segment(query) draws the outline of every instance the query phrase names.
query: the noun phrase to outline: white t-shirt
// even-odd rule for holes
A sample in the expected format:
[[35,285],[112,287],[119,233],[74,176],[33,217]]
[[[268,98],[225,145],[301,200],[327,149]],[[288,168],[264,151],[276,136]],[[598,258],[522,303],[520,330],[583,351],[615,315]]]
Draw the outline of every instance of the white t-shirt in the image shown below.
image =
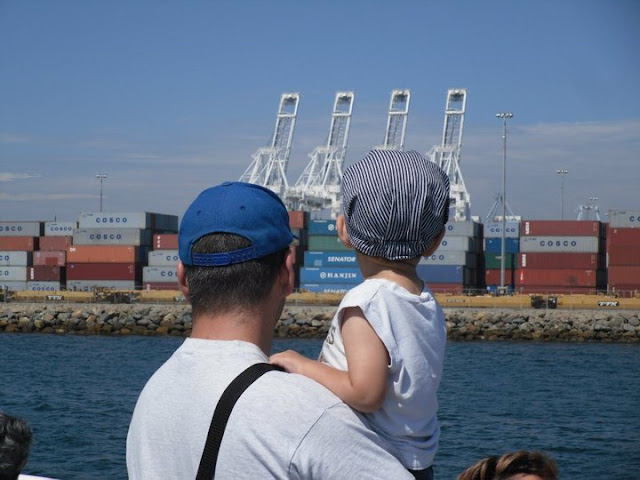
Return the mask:
[[[399,462],[385,450],[387,446],[378,435],[371,431],[354,412],[324,387],[303,376],[279,372],[268,372],[253,383],[238,400],[230,416],[222,441],[216,469],[216,479],[269,479],[412,478]],[[234,378],[250,365],[269,360],[255,344],[238,341],[217,341],[188,338],[152,377],[145,386],[137,402],[127,437],[127,468],[130,479],[180,479],[195,478],[215,406],[223,391]]]
[[378,411],[361,415],[373,429],[393,445],[395,454],[406,467],[415,470],[427,468],[432,464],[437,449],[440,431],[436,415],[438,407],[437,393],[441,379],[446,342],[446,324],[441,307],[427,288],[419,295],[415,295],[393,282],[383,279],[369,279],[348,292],[343,299],[332,321],[332,325],[323,345],[320,360],[338,369],[347,371],[347,363],[341,331],[341,323],[344,309],[350,307],[360,307],[364,315],[386,347],[390,358],[384,404]]

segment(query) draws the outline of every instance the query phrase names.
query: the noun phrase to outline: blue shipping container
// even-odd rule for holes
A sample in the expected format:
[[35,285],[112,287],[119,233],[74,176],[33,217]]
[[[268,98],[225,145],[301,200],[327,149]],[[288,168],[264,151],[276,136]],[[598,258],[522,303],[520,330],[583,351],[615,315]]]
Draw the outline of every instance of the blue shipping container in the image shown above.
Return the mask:
[[[500,254],[501,252],[502,238],[485,238],[485,253],[495,253]],[[505,238],[505,253],[519,253],[520,247],[520,240],[517,238]]]
[[469,276],[469,270],[463,266],[455,265],[431,265],[419,264],[417,268],[418,276],[427,283],[451,283],[468,284]]
[[356,284],[361,283],[364,279],[359,269],[355,268],[325,267],[320,268],[310,267],[304,267],[300,269],[300,283],[333,283]]
[[308,235],[337,235],[336,230],[336,220],[310,220],[308,224]]
[[300,285],[299,289],[302,291],[306,291],[314,293],[338,293],[342,294],[345,293],[354,287],[354,285],[338,284],[316,284],[306,283]]
[[340,266],[357,267],[356,256],[355,252],[337,251],[326,251],[322,252],[316,251],[307,251],[304,255],[304,266],[309,267],[327,267]]

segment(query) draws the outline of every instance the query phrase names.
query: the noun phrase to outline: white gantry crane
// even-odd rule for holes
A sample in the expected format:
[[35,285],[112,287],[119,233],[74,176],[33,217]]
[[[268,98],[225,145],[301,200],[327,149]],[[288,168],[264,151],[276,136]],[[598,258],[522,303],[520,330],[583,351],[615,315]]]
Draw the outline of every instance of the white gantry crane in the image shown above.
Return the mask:
[[300,95],[296,93],[283,93],[281,96],[274,133],[269,146],[260,148],[253,154],[251,163],[239,180],[245,182],[261,185],[272,190],[283,199],[289,186],[286,175],[295,126]]
[[317,211],[329,209],[331,218],[335,218],[340,213],[341,203],[341,187],[343,167],[349,134],[354,97],[354,92],[337,92],[335,98],[328,137],[326,144],[316,147],[309,155],[310,161],[294,185],[287,192],[285,202],[289,208],[296,210]]
[[410,100],[411,95],[410,90],[396,90],[392,90],[389,106],[389,110],[385,135],[384,144],[376,148],[383,149],[403,150],[405,142],[406,129]]
[[471,220],[470,211],[470,196],[467,190],[460,167],[460,161],[464,120],[466,105],[466,89],[449,89],[446,103],[442,144],[434,147],[427,153],[427,157],[442,168],[450,178],[450,221],[464,221]]

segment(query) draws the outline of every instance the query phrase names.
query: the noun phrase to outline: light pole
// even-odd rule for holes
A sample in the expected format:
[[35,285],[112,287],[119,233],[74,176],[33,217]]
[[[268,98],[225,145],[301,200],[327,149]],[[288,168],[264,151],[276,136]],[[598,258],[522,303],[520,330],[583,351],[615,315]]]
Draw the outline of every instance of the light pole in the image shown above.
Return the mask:
[[501,112],[496,114],[496,118],[501,118],[503,121],[503,172],[502,199],[502,222],[501,245],[501,261],[500,290],[501,294],[505,294],[505,269],[506,253],[505,244],[506,240],[505,236],[506,224],[506,161],[507,155],[506,151],[507,145],[507,120],[513,118],[513,114],[509,112]]
[[557,171],[556,169],[556,174],[560,176],[561,180],[561,219],[563,222],[564,218],[564,177],[569,173],[568,170],[564,169],[558,169]]
[[107,174],[103,173],[98,173],[100,174],[96,174],[96,179],[97,177],[100,181],[100,212],[104,211],[103,210],[103,180],[107,178]]

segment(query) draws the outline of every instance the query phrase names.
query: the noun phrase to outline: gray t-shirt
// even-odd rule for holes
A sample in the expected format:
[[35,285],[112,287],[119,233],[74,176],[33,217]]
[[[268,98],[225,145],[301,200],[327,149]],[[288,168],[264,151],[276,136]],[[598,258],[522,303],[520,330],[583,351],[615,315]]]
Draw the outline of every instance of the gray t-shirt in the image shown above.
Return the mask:
[[[216,471],[216,479],[296,478],[304,479],[413,478],[386,449],[387,445],[380,437],[367,428],[353,411],[325,388],[305,377],[281,372],[269,372],[260,378],[245,391],[236,404],[228,422],[221,446]],[[189,338],[150,379],[138,399],[127,437],[127,468],[130,479],[184,479],[195,478],[214,409],[223,391],[235,377],[251,364],[268,361],[263,352],[254,344],[238,341],[215,341]]]

